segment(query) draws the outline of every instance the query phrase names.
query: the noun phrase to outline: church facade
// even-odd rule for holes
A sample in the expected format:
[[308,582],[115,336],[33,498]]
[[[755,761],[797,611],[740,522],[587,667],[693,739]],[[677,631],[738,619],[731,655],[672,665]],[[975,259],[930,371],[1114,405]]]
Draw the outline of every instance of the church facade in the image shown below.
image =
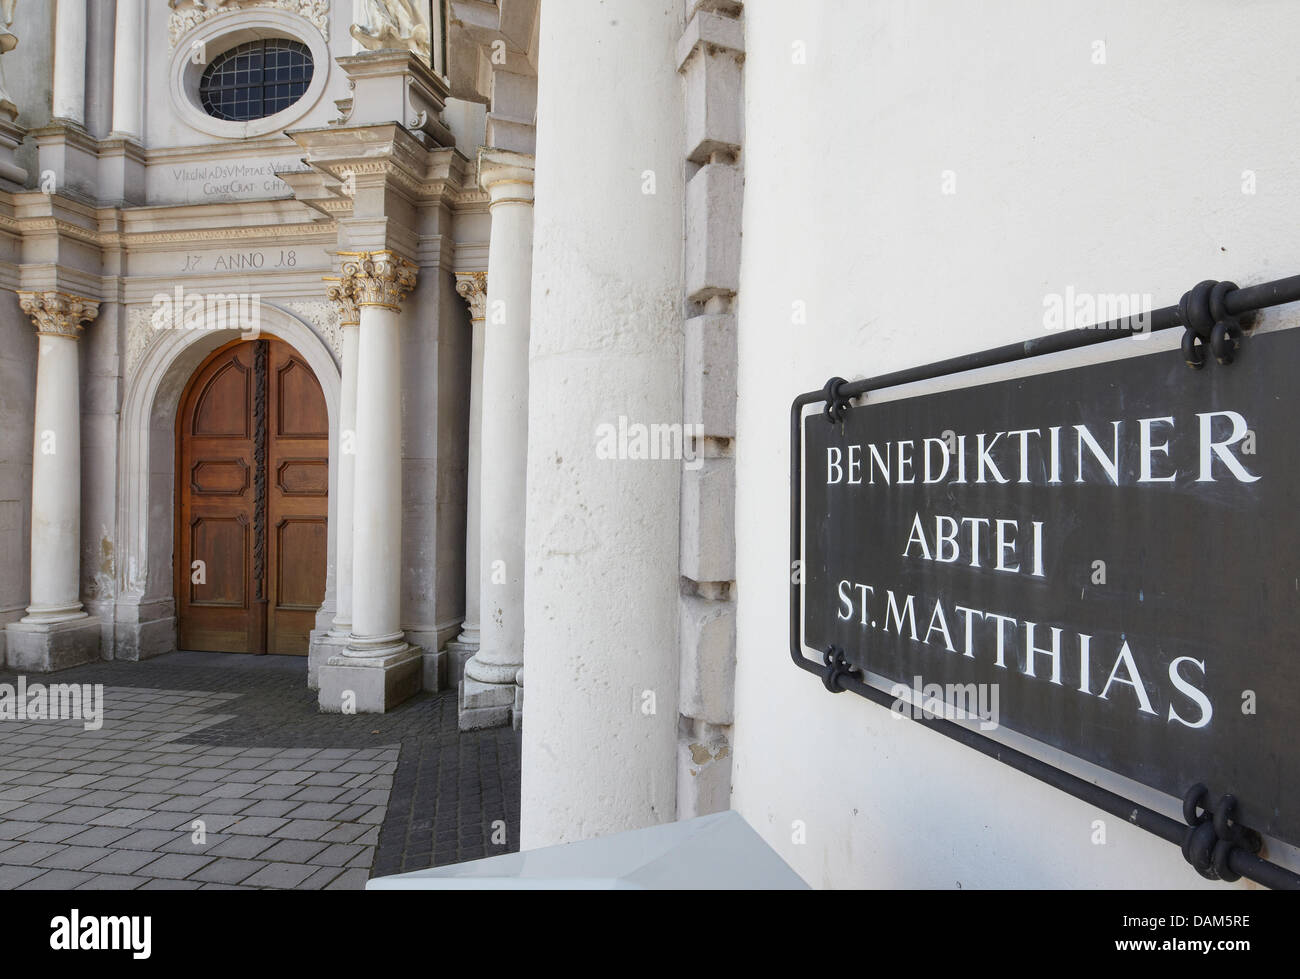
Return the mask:
[[[1275,123],[1297,14],[1263,4],[1270,30],[1225,34],[1209,1],[1171,37],[1172,4],[986,5],[710,0],[21,0],[4,5],[0,65],[0,646],[8,668],[34,675],[98,659],[138,661],[180,649],[298,656],[322,712],[387,712],[421,691],[456,690],[461,730],[512,724],[523,732],[522,847],[526,849],[734,808],[808,881],[819,886],[1208,886],[1165,841],[855,698],[830,697],[789,659],[790,401],[830,377],[876,375],[1041,335],[1053,300],[1077,289],[1174,301],[1199,278],[1271,280],[1294,272],[1293,233],[1282,216],[1300,200],[1288,128]],[[1054,763],[1160,810],[1177,801],[1057,752]],[[1215,150],[1184,120],[1208,105],[1220,112]],[[1300,869],[1295,849],[1271,839],[1269,859]],[[1263,313],[1266,329],[1296,326],[1294,308]],[[1207,53],[1194,75],[1171,70],[1189,49]]]

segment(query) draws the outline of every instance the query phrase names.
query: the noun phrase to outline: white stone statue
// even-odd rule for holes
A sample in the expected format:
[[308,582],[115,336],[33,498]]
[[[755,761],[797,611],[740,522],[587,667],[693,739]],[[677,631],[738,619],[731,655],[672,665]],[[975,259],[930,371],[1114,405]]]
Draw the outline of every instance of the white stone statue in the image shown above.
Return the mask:
[[[14,49],[18,43],[18,38],[8,30],[14,22],[17,0],[0,0],[0,15],[4,22],[4,30],[0,32],[0,56]],[[9,117],[10,121],[16,120],[18,113],[17,107],[7,90],[2,64],[0,64],[0,112]]]
[[351,29],[352,36],[367,50],[402,49],[413,51],[427,63],[431,53],[431,34],[428,16],[428,0],[363,0],[361,5],[365,18],[365,24],[354,24]]

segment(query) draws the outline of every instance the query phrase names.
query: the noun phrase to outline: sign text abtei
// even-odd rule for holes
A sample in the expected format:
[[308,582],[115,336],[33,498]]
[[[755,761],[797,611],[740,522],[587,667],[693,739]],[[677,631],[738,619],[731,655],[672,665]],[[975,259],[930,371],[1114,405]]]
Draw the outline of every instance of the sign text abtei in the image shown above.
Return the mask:
[[816,650],[838,645],[853,665],[902,684],[918,676],[944,684],[997,684],[1001,725],[1179,797],[1196,781],[1239,798],[1239,819],[1263,832],[1300,844],[1300,754],[1294,746],[1300,706],[1300,443],[1295,433],[1300,397],[1291,375],[1300,358],[1300,330],[1251,337],[1233,364],[1194,372],[1172,351],[882,403],[849,408],[842,425],[815,414],[804,419],[805,642]]

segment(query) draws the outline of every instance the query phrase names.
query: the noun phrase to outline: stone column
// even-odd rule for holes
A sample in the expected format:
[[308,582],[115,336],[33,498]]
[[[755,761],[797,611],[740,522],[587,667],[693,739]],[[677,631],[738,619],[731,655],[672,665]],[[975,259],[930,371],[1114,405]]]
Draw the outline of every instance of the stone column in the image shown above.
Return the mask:
[[326,659],[342,652],[351,636],[353,591],[354,495],[355,484],[357,363],[360,315],[351,281],[328,277],[327,296],[339,311],[341,338],[341,379],[336,500],[335,504],[336,520],[335,613],[328,631],[316,631],[312,633],[308,659],[308,687],[319,689],[319,668]]
[[98,659],[101,623],[83,610],[80,593],[81,459],[79,341],[83,323],[95,319],[99,303],[56,291],[19,293],[21,307],[33,320],[39,333],[33,455],[31,534],[30,601],[25,618],[7,626],[8,665],[15,670],[52,671]]
[[352,625],[347,647],[320,667],[319,705],[323,712],[381,713],[420,690],[420,649],[406,642],[401,623],[402,525],[402,419],[400,303],[416,284],[416,267],[390,250],[343,254],[342,286],[350,290],[359,309],[356,382],[356,423],[353,498]]
[[115,32],[112,119],[112,135],[128,138],[140,143],[143,133],[142,116],[144,59],[140,53],[144,33],[143,0],[117,0]]
[[487,301],[483,356],[480,477],[480,647],[465,666],[465,675],[459,690],[459,727],[463,730],[509,724],[515,697],[516,676],[524,659],[524,534],[525,530],[529,328],[533,234],[533,157],[523,154],[483,148],[479,158],[480,184],[490,197],[491,225],[487,280]]
[[[86,0],[57,0],[54,30],[54,71],[52,105],[54,119],[73,123],[85,127],[86,56],[87,44],[87,11]],[[130,57],[140,61],[141,57],[137,49]]]
[[[523,728],[520,844],[524,850],[674,820],[678,718],[681,459],[621,457],[612,441],[624,415],[630,427],[682,423],[684,143],[685,107],[674,53],[682,34],[684,6],[679,0],[611,0],[603,5],[542,3],[539,41],[537,183],[528,440],[527,722]],[[601,133],[601,148],[575,165],[572,151],[593,133]]]
[[487,281],[486,273],[457,274],[457,292],[469,304],[472,324],[472,345],[468,439],[465,568],[465,617],[460,635],[446,647],[453,657],[449,665],[449,683],[458,685],[463,676],[465,662],[477,652],[480,644],[480,493],[482,390],[482,372]]

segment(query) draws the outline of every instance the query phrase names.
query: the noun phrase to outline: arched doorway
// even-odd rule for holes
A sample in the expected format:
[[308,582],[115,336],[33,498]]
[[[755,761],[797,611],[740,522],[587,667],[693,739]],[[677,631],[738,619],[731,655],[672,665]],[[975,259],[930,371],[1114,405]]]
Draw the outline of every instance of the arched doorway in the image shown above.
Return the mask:
[[272,337],[231,343],[216,350],[197,368],[181,398],[177,414],[175,587],[179,649],[306,655],[309,635],[325,592],[328,541],[329,421],[323,390],[307,361],[289,344]]

